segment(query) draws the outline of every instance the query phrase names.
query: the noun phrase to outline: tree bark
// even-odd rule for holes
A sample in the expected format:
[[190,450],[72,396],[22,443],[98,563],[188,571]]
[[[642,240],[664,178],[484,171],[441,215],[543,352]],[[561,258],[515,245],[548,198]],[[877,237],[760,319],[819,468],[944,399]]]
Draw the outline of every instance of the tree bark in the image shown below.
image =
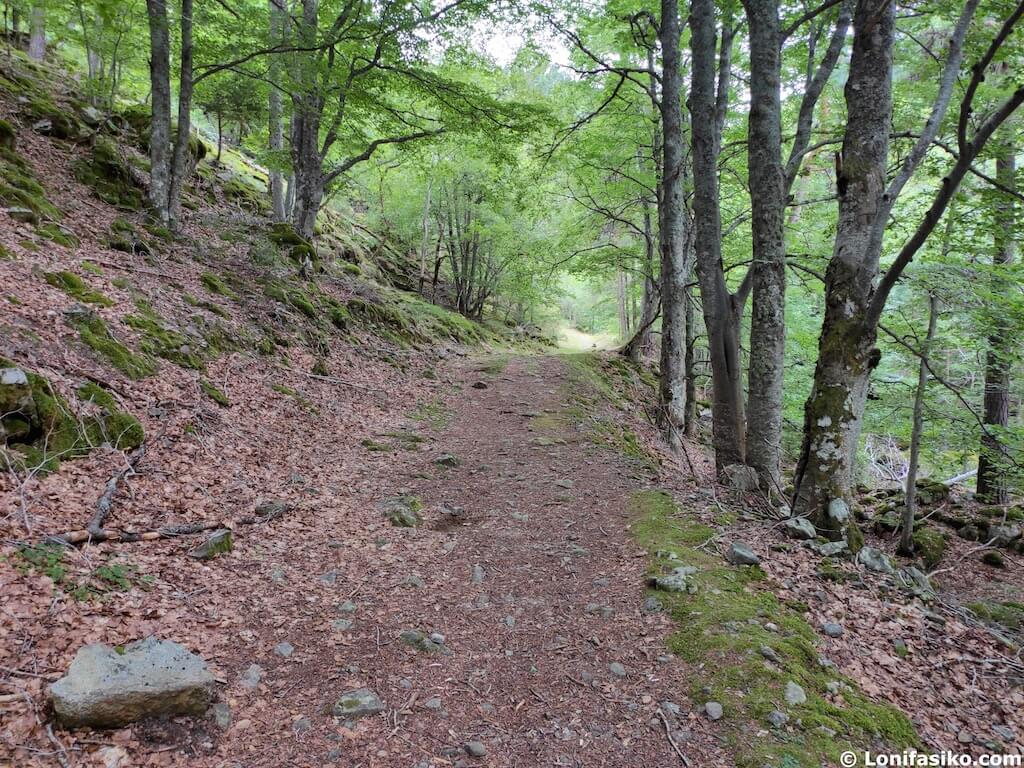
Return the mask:
[[185,181],[189,176],[193,168],[193,156],[190,151],[191,127],[191,102],[194,84],[193,79],[193,0],[181,0],[180,33],[181,37],[177,129],[174,140],[167,205],[167,219],[170,229],[176,232],[180,229],[181,201]]
[[660,105],[662,126],[662,155],[661,192],[659,196],[659,231],[662,326],[659,393],[660,397],[660,425],[670,446],[679,447],[684,423],[685,401],[685,279],[689,270],[686,262],[684,190],[685,174],[682,99],[683,82],[681,65],[679,8],[677,0],[662,0],[659,35],[662,49],[662,92]]
[[30,11],[30,37],[28,51],[29,58],[41,62],[45,57],[47,47],[45,18],[46,14],[45,2],[37,0],[32,5]]
[[781,34],[777,0],[749,0],[745,3],[748,21],[750,50],[750,106],[748,124],[748,174],[752,205],[751,222],[753,246],[751,331],[748,376],[749,396],[747,422],[746,461],[757,470],[763,489],[770,492],[780,487],[783,382],[785,342],[785,286],[784,217],[786,198],[781,147]]
[[168,203],[170,190],[171,160],[171,124],[170,53],[169,27],[166,0],[147,0],[147,9],[151,47],[150,58],[150,72],[152,105],[151,112],[150,147],[151,175],[149,199],[157,214],[166,225],[169,219]]
[[[984,387],[983,424],[987,427],[1006,428],[1009,420],[1011,358],[1015,344],[1013,323],[1006,313],[999,313],[992,321],[986,356]],[[1007,504],[1009,497],[1002,457],[1005,450],[1001,444],[997,433],[986,429],[981,436],[976,491],[977,499],[988,504]],[[1012,290],[1004,274],[1015,257],[1016,244],[1014,235],[1016,223],[1014,199],[1005,194],[996,204],[995,249],[993,256],[994,272],[992,290],[995,295],[1002,295]],[[1005,142],[1000,148],[996,161],[996,181],[1006,189],[1015,190],[1016,164],[1013,143]]]
[[934,339],[937,321],[938,307],[938,297],[934,293],[929,295],[929,320],[925,343],[921,351],[918,383],[915,395],[913,410],[911,440],[908,470],[905,487],[905,505],[901,527],[901,535],[899,547],[901,554],[911,555],[914,549],[913,536],[914,523],[916,512],[916,485],[919,462],[920,446],[923,423],[923,407],[929,372],[928,370],[930,349]]
[[[713,440],[716,468],[719,473],[727,466],[743,462],[745,432],[739,334],[744,288],[736,298],[729,292],[722,265],[718,174],[719,134],[725,100],[718,93],[727,89],[729,31],[724,29],[721,54],[725,67],[716,66],[716,36],[714,0],[693,0],[690,17],[692,61],[691,122],[693,153],[695,253],[712,369],[713,411]],[[722,69],[718,86],[716,90],[716,69]]]
[[[299,76],[303,84],[293,96],[293,111],[291,135],[291,145],[294,186],[294,203],[291,216],[294,227],[303,236],[309,238],[313,236],[318,212],[324,196],[323,160],[320,149],[320,131],[324,102],[317,86],[317,55],[310,51],[297,57],[297,64],[300,69]],[[303,46],[311,48],[315,45],[318,34],[318,0],[302,0],[302,18],[300,24],[300,39]]]
[[[877,325],[867,319],[881,250],[879,214],[883,213],[892,103],[892,59],[895,5],[877,0],[858,0],[854,15],[853,52],[845,91],[848,119],[838,169],[839,216],[833,254],[826,273],[825,312],[812,390],[805,407],[804,441],[795,479],[794,510],[814,517],[819,530],[838,540],[847,534],[848,514],[842,514],[850,489],[869,377],[880,356],[875,346]],[[844,500],[838,504],[828,513],[832,500]]]
[[[275,222],[282,222],[286,220],[285,190],[283,172],[275,166],[280,160],[284,144],[282,112],[282,93],[278,86],[282,71],[279,55],[271,55],[269,63],[268,127],[269,131],[268,148],[272,154],[268,183],[271,200],[272,214]],[[269,8],[269,41],[271,46],[281,44],[287,28],[285,0],[268,0]]]
[[696,335],[695,314],[694,309],[695,299],[692,289],[688,283],[685,296],[686,306],[686,346],[684,358],[684,365],[686,381],[686,406],[684,412],[684,434],[688,437],[693,437],[696,429],[696,360],[695,355]]

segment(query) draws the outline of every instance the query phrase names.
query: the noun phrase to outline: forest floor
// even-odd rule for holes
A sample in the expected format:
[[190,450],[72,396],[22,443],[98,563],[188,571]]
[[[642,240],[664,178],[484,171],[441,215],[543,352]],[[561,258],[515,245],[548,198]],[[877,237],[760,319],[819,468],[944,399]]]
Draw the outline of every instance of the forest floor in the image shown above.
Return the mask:
[[[230,424],[211,424],[206,442],[190,456],[158,447],[142,466],[118,515],[133,516],[176,495],[176,482],[203,491],[207,516],[254,504],[253,484],[278,489],[291,510],[263,527],[238,529],[234,551],[203,564],[182,558],[182,543],[104,544],[77,551],[86,560],[126,556],[153,584],[97,603],[60,599],[47,578],[3,568],[6,628],[13,641],[0,661],[31,707],[7,703],[4,739],[16,765],[222,766],[667,766],[731,766],[758,739],[773,738],[719,682],[715,659],[689,660],[668,652],[674,637],[697,637],[711,631],[697,612],[648,611],[642,600],[652,552],[637,539],[635,497],[660,487],[695,505],[678,509],[677,528],[696,518],[712,524],[741,500],[707,482],[709,468],[691,446],[696,473],[649,459],[654,438],[641,413],[617,411],[591,370],[597,358],[574,355],[449,357],[436,361],[436,379],[395,387],[386,398],[351,388],[321,415],[295,415],[291,432],[269,437],[259,404]],[[747,618],[758,638],[802,632],[874,699],[898,703],[932,746],[984,752],[982,733],[1021,733],[1021,690],[993,660],[1013,655],[982,632],[876,589],[869,574],[857,586],[814,576],[815,557],[802,548],[789,551],[775,525],[726,516],[734,525],[713,531],[710,560],[733,580],[719,553],[739,530],[761,556],[774,596]],[[114,732],[46,731],[44,684],[58,677],[83,642],[119,643],[153,633],[184,643],[207,659],[219,682],[218,709],[205,718],[152,721]],[[385,704],[384,714],[346,723],[328,711],[343,692],[371,689]],[[383,516],[391,499],[415,497],[422,520],[417,527],[394,527]],[[736,613],[729,594],[712,588],[712,625]],[[443,635],[443,648],[402,641],[408,630]],[[808,625],[792,625],[782,604],[804,603]],[[724,721],[708,719],[704,698],[727,702]],[[38,517],[65,508],[51,492],[33,510]],[[843,638],[820,635],[822,621],[842,621]],[[813,677],[799,678],[815,702],[825,684]],[[213,487],[209,478],[225,471],[227,461],[235,466],[232,481]],[[608,417],[621,421],[619,439],[607,440]],[[907,638],[904,659],[892,652],[895,638]],[[218,455],[215,472],[197,454]],[[966,727],[976,742],[973,749],[961,739]],[[798,732],[775,732],[785,745]],[[316,421],[326,433],[304,436]],[[749,675],[741,657],[733,671]],[[786,707],[779,690],[771,706]],[[352,448],[355,434],[371,436]]]

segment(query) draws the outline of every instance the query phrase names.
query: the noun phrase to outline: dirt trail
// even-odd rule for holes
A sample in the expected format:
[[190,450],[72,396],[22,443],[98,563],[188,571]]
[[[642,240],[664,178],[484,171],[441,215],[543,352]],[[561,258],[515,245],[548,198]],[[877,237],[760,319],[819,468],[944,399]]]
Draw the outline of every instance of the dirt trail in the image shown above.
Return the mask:
[[[290,766],[324,765],[657,766],[683,765],[665,731],[697,766],[727,764],[716,751],[703,719],[688,715],[686,670],[664,648],[670,625],[662,615],[641,613],[644,556],[628,534],[627,497],[645,481],[628,461],[595,444],[566,416],[569,363],[561,357],[513,358],[504,370],[486,373],[462,360],[444,372],[460,384],[447,425],[435,424],[425,448],[372,458],[362,481],[364,501],[373,517],[382,498],[412,493],[424,500],[424,525],[412,530],[383,525],[376,531],[335,530],[332,510],[323,509],[319,536],[272,542],[253,563],[252,588],[237,658],[221,660],[234,722],[226,733],[193,740],[194,755],[203,765]],[[387,704],[386,714],[360,719],[351,731],[323,710],[344,691],[369,687]],[[409,629],[442,634],[450,655],[417,651],[397,638]],[[265,674],[255,691],[238,680],[250,662],[260,664]],[[487,749],[484,756],[469,757],[464,745],[477,740]],[[660,717],[659,704],[666,701],[678,705],[682,714]],[[447,469],[435,463],[444,453],[456,457],[458,465]],[[272,649],[284,641],[295,648],[286,659]]]

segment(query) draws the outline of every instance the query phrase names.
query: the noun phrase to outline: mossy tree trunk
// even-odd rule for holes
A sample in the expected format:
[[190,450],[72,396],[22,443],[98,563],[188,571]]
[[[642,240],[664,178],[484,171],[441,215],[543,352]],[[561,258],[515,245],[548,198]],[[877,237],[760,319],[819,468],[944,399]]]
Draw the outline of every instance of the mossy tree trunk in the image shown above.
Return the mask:
[[916,511],[916,485],[919,463],[920,447],[923,424],[923,408],[929,373],[929,354],[935,336],[938,311],[938,299],[934,293],[929,296],[929,322],[924,347],[920,350],[919,375],[913,408],[911,442],[907,476],[905,486],[905,505],[901,524],[900,553],[908,555],[912,554],[914,549],[913,536]]
[[832,500],[849,498],[864,405],[871,372],[880,358],[875,345],[877,329],[867,318],[880,256],[885,209],[881,199],[885,192],[892,102],[892,57],[895,7],[890,3],[879,9],[876,0],[858,0],[854,16],[853,53],[845,92],[848,120],[838,164],[839,217],[833,254],[825,276],[825,312],[812,391],[806,403],[803,446],[795,480],[794,509],[801,514],[812,514],[819,529],[838,539],[846,533],[846,519],[827,514]]
[[662,314],[660,392],[660,424],[668,443],[674,447],[679,446],[684,424],[685,402],[685,285],[689,267],[686,258],[686,216],[684,196],[686,173],[683,126],[683,79],[680,44],[681,30],[677,0],[662,0],[659,34],[662,52],[661,135],[662,153],[659,204],[660,288]]
[[[987,348],[984,385],[983,422],[986,427],[1005,428],[1009,421],[1010,381],[1013,351],[1017,343],[1012,320],[1007,313],[999,313],[992,321]],[[1007,504],[1008,496],[1002,447],[997,433],[986,428],[981,437],[976,490],[977,497],[987,504]],[[1014,260],[1016,247],[1014,200],[1005,194],[997,203],[993,266],[994,270],[992,291],[997,295],[1013,289],[1003,273]],[[1016,190],[1016,166],[1013,143],[1004,142],[996,159],[996,180],[1007,190]]]

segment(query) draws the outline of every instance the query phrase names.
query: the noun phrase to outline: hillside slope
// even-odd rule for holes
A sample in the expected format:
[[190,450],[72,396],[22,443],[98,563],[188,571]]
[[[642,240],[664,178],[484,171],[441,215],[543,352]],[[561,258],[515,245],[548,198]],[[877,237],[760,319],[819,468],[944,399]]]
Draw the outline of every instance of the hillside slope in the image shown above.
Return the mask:
[[[190,629],[185,640],[215,660],[231,638],[198,631],[224,620],[218,582],[205,563],[185,556],[204,537],[175,534],[241,524],[234,538],[274,545],[255,510],[330,508],[341,514],[365,503],[367,460],[417,443],[414,437],[380,435],[408,416],[409,434],[446,387],[433,368],[442,357],[508,344],[512,335],[471,322],[399,289],[412,281],[401,252],[382,239],[329,215],[314,250],[287,228],[271,226],[251,177],[212,165],[197,142],[192,147],[200,162],[185,203],[189,213],[178,238],[150,222],[144,210],[145,125],[136,109],[107,121],[78,99],[66,74],[15,56],[0,59],[0,393],[2,474],[0,478],[0,587],[6,607],[0,616],[0,667],[16,671],[18,707],[4,691],[3,743],[46,751],[51,748],[39,719],[45,704],[44,675],[68,664],[75,648],[90,641],[122,642],[127,638]],[[97,538],[154,540],[126,549],[122,541],[68,550],[48,543],[47,536],[82,539],[102,497],[113,502]],[[19,750],[17,764],[53,763]],[[309,280],[299,275],[307,255],[315,266]],[[116,478],[113,496],[103,493]]]

